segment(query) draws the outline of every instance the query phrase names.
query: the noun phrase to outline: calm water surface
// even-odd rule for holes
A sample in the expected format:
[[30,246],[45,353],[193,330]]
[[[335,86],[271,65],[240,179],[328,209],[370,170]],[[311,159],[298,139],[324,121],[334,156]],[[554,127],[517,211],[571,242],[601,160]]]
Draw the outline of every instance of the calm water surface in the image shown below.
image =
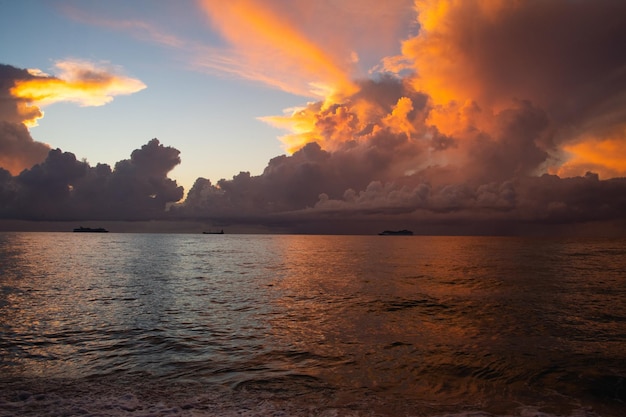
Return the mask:
[[532,239],[528,238],[134,234],[0,233],[0,416],[44,415],[141,416],[588,416],[618,417],[626,415],[626,240],[596,239]]

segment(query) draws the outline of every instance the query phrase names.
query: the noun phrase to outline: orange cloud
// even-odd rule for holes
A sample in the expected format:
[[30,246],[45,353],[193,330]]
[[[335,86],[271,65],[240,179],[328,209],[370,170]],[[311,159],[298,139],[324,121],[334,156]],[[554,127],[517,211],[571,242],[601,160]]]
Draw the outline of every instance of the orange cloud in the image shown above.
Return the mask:
[[595,140],[591,139],[580,143],[565,146],[563,150],[570,154],[569,160],[555,171],[559,176],[580,176],[589,171],[598,173],[601,178],[626,177],[626,158],[624,158],[624,152],[626,149],[626,144],[624,138],[610,138],[612,139]]
[[306,108],[299,108],[280,116],[261,117],[259,119],[277,128],[288,130],[290,133],[279,138],[284,144],[287,152],[292,153],[298,150],[310,142],[317,142],[325,150],[335,150],[339,144],[349,141],[358,139],[360,131],[364,129],[364,119],[359,117],[359,102],[343,105],[334,105],[329,108],[325,108],[322,103],[310,103]]
[[295,152],[310,142],[317,142],[324,150],[333,151],[341,147],[344,143],[354,141],[364,141],[383,131],[393,135],[404,134],[408,140],[419,135],[418,131],[423,124],[423,118],[415,117],[415,112],[413,100],[407,96],[396,98],[391,96],[385,99],[378,98],[381,102],[374,98],[374,93],[368,91],[374,83],[369,83],[366,87],[357,94],[349,97],[341,104],[335,103],[330,106],[322,102],[310,103],[305,107],[292,110],[280,116],[261,117],[259,119],[273,126],[291,132],[280,138],[289,154]]
[[[529,100],[545,108],[559,107],[560,117],[586,106],[596,106],[595,101],[611,97],[611,91],[603,91],[602,84],[613,82],[619,77],[616,71],[620,66],[618,47],[624,35],[624,3],[607,2],[556,0],[549,1],[517,2],[506,0],[414,0],[420,28],[419,34],[403,42],[403,57],[411,64],[417,75],[411,80],[415,89],[427,93],[436,105],[445,105],[451,101],[464,102],[468,100],[476,101],[479,105],[493,107],[496,112],[508,106],[512,99]],[[572,98],[588,100],[584,105],[571,102]],[[393,70],[395,61],[391,60],[388,65]]]
[[140,80],[116,74],[109,69],[99,68],[94,64],[84,61],[59,61],[55,65],[60,71],[59,75],[55,77],[46,76],[31,70],[31,75],[36,75],[35,79],[17,80],[14,87],[9,91],[13,96],[27,102],[45,105],[63,101],[77,103],[82,106],[100,106],[112,101],[114,96],[132,94],[147,87]]
[[[419,32],[402,43],[402,54],[384,56],[371,72],[387,71],[397,75],[406,91],[381,107],[378,94],[364,94],[361,80],[355,85],[350,79],[365,50],[352,31],[359,26],[344,18],[344,32],[334,22],[341,6],[333,8],[328,0],[313,3],[294,1],[287,10],[274,0],[223,2],[204,0],[200,3],[221,34],[233,47],[232,53],[210,58],[213,68],[264,82],[287,91],[317,96],[324,100],[280,116],[266,117],[260,119],[288,131],[281,139],[289,152],[294,152],[313,140],[330,152],[350,141],[366,141],[382,132],[394,135],[405,134],[408,140],[430,145],[431,165],[448,165],[471,171],[475,166],[482,166],[480,175],[487,176],[489,162],[499,166],[492,171],[502,175],[540,172],[555,162],[553,158],[565,151],[574,156],[561,168],[553,166],[551,172],[578,176],[583,166],[609,176],[624,175],[621,160],[600,149],[610,144],[617,155],[623,153],[624,97],[620,82],[622,64],[611,45],[617,45],[624,36],[620,4],[600,4],[591,1],[513,2],[506,0],[413,0]],[[398,24],[401,20],[391,19],[407,38],[412,26]],[[389,4],[389,10],[400,10],[408,4],[399,0]],[[349,16],[358,16],[356,3],[344,2],[350,12]],[[428,99],[428,105],[419,97],[420,92]],[[572,35],[571,26],[582,28]],[[378,12],[388,4],[378,3]],[[382,33],[393,33],[388,25]],[[580,139],[594,137],[591,143]]]
[[403,42],[402,55],[383,60],[382,67],[396,74],[410,65],[415,73],[408,80],[413,88],[428,95],[432,106],[426,122],[442,133],[460,138],[467,133],[483,133],[494,139],[507,140],[498,130],[497,118],[516,107],[515,102],[528,102],[545,113],[549,121],[544,142],[534,144],[556,155],[565,152],[572,156],[564,165],[550,168],[561,175],[580,175],[591,169],[607,177],[625,175],[624,163],[618,155],[624,155],[626,132],[626,101],[624,93],[624,55],[619,52],[619,47],[626,39],[626,3],[556,0],[548,2],[515,2],[507,0],[415,0],[414,5],[418,14],[419,34]]
[[[343,63],[337,58],[328,53],[298,30],[294,24],[272,9],[253,0],[225,1],[204,0],[200,4],[212,21],[213,25],[236,50],[238,58],[244,60],[245,64],[257,69],[257,73],[263,82],[308,95],[325,96],[335,94],[349,93],[354,91],[354,85],[350,79],[348,66],[351,56],[347,55]],[[285,84],[284,79],[291,80]]]
[[284,115],[278,116],[271,116],[261,117],[258,119],[274,127],[288,131],[291,133],[281,136],[280,139],[284,145],[287,152],[291,154],[296,151],[309,142],[317,141],[321,141],[321,137],[317,136],[315,127],[316,123],[316,112],[308,108],[298,108],[289,113],[289,109],[286,110]]
[[409,139],[412,133],[416,130],[409,118],[409,113],[413,111],[413,104],[411,99],[407,97],[401,97],[397,102],[395,107],[392,109],[391,113],[384,118],[382,122],[386,126],[394,133],[405,133]]
[[466,21],[475,19],[479,23],[484,17],[482,4],[494,4],[502,1],[496,0],[487,2],[447,0],[415,0],[415,7],[418,13],[418,21],[420,25],[419,35],[403,42],[402,53],[412,64],[418,75],[411,80],[415,89],[427,93],[436,105],[444,105],[452,101],[464,101],[479,98],[483,90],[474,64],[471,58],[481,46],[470,37],[462,39],[466,34],[463,26]]
[[385,55],[399,52],[400,40],[406,36],[407,28],[415,23],[411,0],[366,0],[337,2],[333,0],[292,0],[286,8],[283,0],[237,0],[226,2],[207,0],[197,0],[196,4],[211,19],[212,27],[229,43],[225,47],[181,36],[170,31],[175,27],[169,18],[166,25],[134,18],[106,18],[75,6],[60,6],[65,15],[82,23],[127,32],[140,39],[183,51],[193,69],[220,75],[228,75],[258,82],[295,94],[318,98],[333,94],[347,94],[354,86],[350,79],[365,77],[369,68]]
[[20,121],[22,123],[27,127],[33,127],[38,125],[37,121],[44,117],[44,112],[36,106],[29,104],[25,102],[15,102],[15,110]]

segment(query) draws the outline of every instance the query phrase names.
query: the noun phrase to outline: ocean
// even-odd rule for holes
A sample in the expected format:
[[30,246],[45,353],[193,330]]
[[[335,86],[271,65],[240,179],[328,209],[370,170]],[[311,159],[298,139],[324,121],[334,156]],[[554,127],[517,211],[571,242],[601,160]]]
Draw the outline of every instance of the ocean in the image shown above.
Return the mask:
[[0,233],[0,416],[454,416],[458,417],[525,416],[622,417],[626,415],[626,243],[625,239],[478,237],[148,234],[32,233]]

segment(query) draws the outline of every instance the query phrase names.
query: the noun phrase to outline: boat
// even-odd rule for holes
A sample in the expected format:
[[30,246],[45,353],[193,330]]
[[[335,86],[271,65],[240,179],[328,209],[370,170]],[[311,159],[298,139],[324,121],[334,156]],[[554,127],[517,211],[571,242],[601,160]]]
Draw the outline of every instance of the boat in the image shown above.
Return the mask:
[[404,229],[402,230],[394,231],[386,230],[380,233],[379,234],[379,235],[384,236],[409,236],[413,235],[413,232],[409,230]]
[[223,229],[218,232],[203,231],[202,233],[205,234],[224,234],[224,233]]
[[75,228],[74,227],[73,232],[93,233],[108,233],[108,230],[107,230],[103,228],[94,228],[84,227],[80,226],[79,228]]

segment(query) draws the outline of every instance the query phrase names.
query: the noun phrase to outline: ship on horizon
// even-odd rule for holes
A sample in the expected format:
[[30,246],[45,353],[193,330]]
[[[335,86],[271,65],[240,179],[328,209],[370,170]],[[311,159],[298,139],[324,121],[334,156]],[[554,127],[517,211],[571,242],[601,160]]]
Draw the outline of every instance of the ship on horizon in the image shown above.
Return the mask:
[[409,236],[413,235],[413,232],[409,230],[405,229],[396,231],[386,230],[378,234],[378,235],[385,236]]
[[73,232],[92,233],[108,233],[108,230],[105,229],[100,227],[101,228],[97,228],[83,227],[81,226],[73,229]]

